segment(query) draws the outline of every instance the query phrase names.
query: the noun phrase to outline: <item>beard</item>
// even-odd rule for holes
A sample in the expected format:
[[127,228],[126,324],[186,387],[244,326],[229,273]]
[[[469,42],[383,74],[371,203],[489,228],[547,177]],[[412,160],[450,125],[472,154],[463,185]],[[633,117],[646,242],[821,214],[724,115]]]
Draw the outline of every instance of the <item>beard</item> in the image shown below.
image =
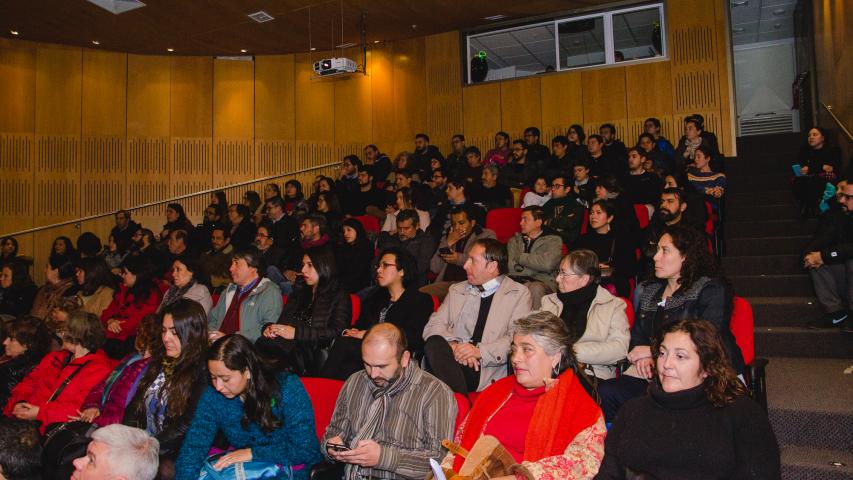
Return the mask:
[[659,212],[659,218],[664,222],[671,222],[677,219],[679,215],[675,213],[673,213],[665,209],[661,209]]

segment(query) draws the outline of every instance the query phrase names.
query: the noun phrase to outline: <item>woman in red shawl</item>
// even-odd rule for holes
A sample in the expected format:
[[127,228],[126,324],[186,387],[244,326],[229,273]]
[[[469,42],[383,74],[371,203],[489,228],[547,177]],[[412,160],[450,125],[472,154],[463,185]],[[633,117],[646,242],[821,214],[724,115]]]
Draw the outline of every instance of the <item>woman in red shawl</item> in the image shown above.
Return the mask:
[[[573,372],[576,361],[572,349],[572,338],[562,320],[549,312],[536,312],[516,323],[511,349],[511,358],[514,374],[494,383],[479,395],[471,411],[456,433],[455,443],[468,451],[483,435],[492,435],[514,458],[517,464],[512,467],[513,475],[492,479],[497,480],[534,479],[539,480],[592,478],[597,472],[603,456],[606,430],[601,410],[589,395]],[[464,461],[463,457],[450,454],[444,460],[442,466],[458,472]]]

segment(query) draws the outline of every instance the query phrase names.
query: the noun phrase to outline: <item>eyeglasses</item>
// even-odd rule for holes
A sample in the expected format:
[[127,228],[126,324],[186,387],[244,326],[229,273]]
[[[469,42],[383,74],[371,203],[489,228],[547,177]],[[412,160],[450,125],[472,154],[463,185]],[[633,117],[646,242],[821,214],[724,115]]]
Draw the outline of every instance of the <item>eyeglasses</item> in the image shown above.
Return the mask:
[[574,276],[580,277],[581,275],[573,272],[569,272],[559,271],[556,276],[559,280],[559,278],[564,278]]
[[553,184],[549,187],[552,189],[561,188],[565,188],[565,185],[561,184]]
[[391,267],[398,268],[398,265],[396,264],[384,262],[381,262],[380,264],[380,268],[384,269],[383,270]]
[[850,199],[853,198],[853,195],[848,194],[844,193],[838,193],[838,196],[840,200],[845,201]]

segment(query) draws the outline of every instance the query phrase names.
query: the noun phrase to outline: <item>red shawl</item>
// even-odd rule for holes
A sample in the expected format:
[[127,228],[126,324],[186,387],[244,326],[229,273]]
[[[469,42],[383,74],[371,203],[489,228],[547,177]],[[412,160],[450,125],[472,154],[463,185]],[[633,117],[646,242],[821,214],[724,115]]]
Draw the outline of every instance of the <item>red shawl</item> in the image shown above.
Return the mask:
[[[601,415],[601,410],[584,389],[571,370],[567,370],[558,377],[559,381],[556,386],[541,396],[537,402],[532,419],[527,427],[523,457],[524,461],[537,461],[546,457],[562,455],[568,446],[580,432],[594,424]],[[516,381],[515,376],[510,376],[497,381],[482,392],[478,397],[466,421],[461,443],[462,448],[470,450],[482,434],[489,420],[499,411],[511,394]],[[464,458],[456,456],[453,468],[458,472],[464,462]]]

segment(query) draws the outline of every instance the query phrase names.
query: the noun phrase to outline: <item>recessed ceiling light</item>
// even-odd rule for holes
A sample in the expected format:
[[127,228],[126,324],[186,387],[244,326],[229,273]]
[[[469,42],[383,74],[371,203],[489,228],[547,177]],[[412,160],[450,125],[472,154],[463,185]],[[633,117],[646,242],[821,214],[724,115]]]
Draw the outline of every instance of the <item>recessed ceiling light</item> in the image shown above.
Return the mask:
[[94,45],[100,45],[100,42],[96,40],[92,40],[91,44],[92,43]]
[[10,33],[14,36],[18,36],[19,34],[19,32],[15,30],[10,30]]
[[310,51],[316,51],[316,47],[312,47],[311,46]]
[[505,18],[507,18],[507,15],[502,14],[498,14],[496,15],[488,16],[483,18],[484,20],[493,21],[499,20]]
[[174,52],[174,48],[167,48],[167,51],[170,52]]
[[732,8],[739,7],[748,6],[749,4],[749,0],[744,0],[742,1],[735,1],[731,2],[731,6]]
[[781,8],[773,11],[773,14],[778,16],[780,15],[784,15],[786,11],[785,9]]
[[246,53],[249,51],[246,49],[241,49],[240,52],[242,53]]
[[372,43],[376,44],[380,43],[380,40],[374,40],[374,42]]

